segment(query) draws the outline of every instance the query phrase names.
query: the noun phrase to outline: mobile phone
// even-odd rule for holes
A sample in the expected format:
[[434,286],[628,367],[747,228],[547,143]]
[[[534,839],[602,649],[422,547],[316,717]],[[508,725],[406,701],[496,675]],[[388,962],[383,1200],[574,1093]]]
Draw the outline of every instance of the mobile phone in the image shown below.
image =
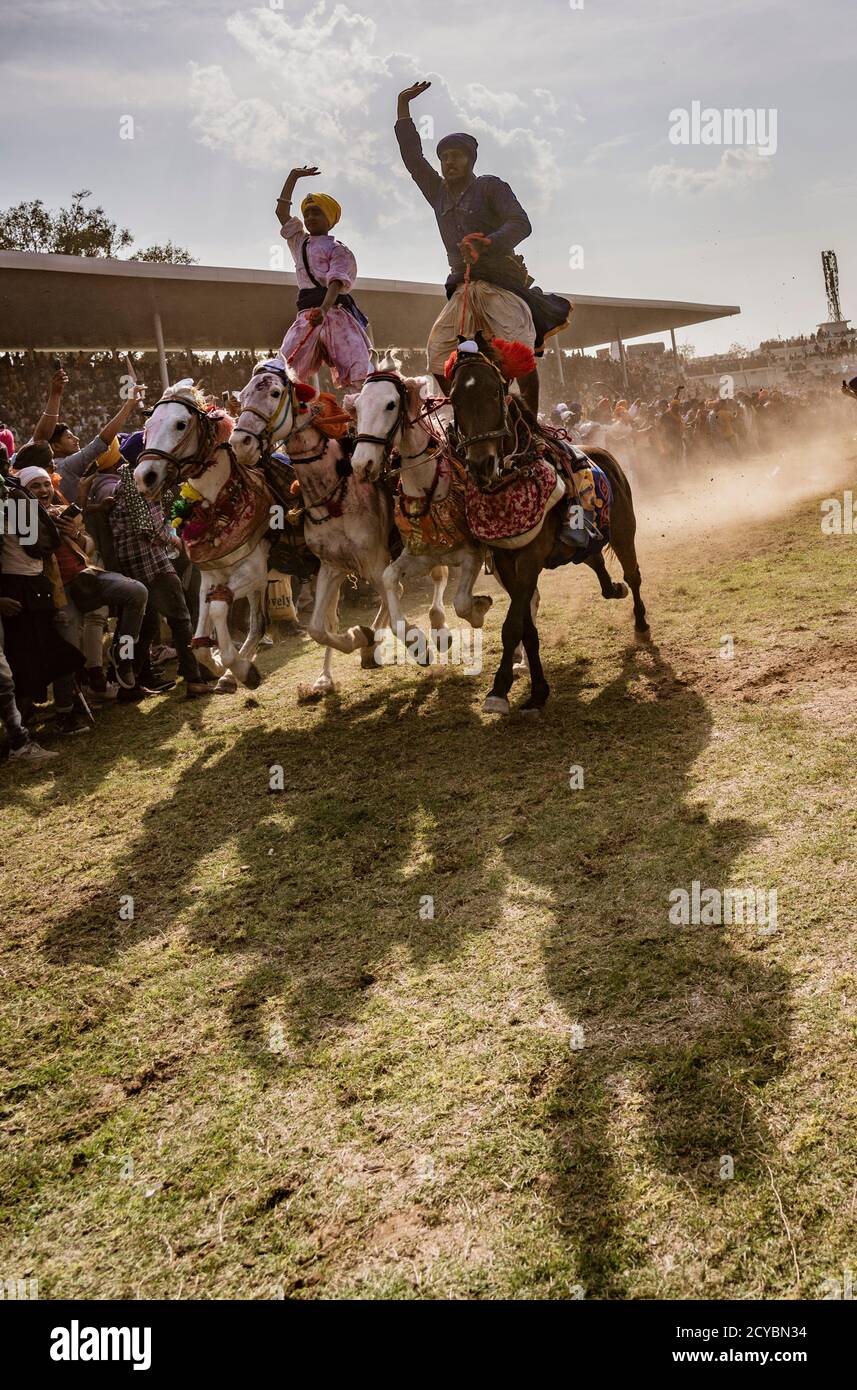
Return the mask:
[[76,518],[82,514],[82,510],[79,505],[72,503],[60,513],[60,520],[71,520]]
[[61,357],[55,353],[51,359],[52,368],[55,371],[62,369],[63,363]]

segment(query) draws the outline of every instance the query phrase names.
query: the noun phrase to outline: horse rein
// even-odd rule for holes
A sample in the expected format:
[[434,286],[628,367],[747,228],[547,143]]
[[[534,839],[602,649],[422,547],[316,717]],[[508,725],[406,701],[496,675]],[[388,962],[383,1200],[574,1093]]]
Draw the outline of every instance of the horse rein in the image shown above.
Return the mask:
[[[257,431],[252,431],[242,428],[242,432],[257,440],[260,454],[267,456],[271,453],[276,431],[291,410],[294,419],[294,396],[293,383],[286,373],[278,371],[270,366],[254,370],[253,377],[262,374],[273,375],[283,382],[285,389],[283,400],[268,416],[253,406],[242,406],[239,418],[248,412],[262,422],[263,428]],[[284,440],[276,442],[284,444],[292,437],[290,433]]]
[[[398,397],[398,408],[390,428],[384,436],[358,433],[355,439],[355,444],[366,443],[377,445],[383,448],[383,454],[380,478],[395,470],[391,463],[395,436],[401,430],[403,435],[406,424],[410,426],[421,422],[427,411],[421,411],[413,420],[408,417],[407,408],[408,404],[406,387],[400,377],[394,373],[379,371],[368,374],[363,385],[378,382],[388,382],[395,387]],[[416,461],[439,447],[439,442],[428,426],[424,426],[429,437],[429,441],[421,451],[412,455],[399,454],[400,460],[410,462]],[[437,484],[437,476],[433,488]]]
[[[506,381],[496,364],[483,352],[470,353],[458,358],[452,372],[453,383],[458,370],[467,362],[478,358],[493,370],[500,385],[501,396],[500,401],[503,419],[501,428],[474,435],[462,435],[455,425],[455,444],[466,454],[467,449],[474,444],[495,440],[511,439],[513,446],[512,453],[502,455],[501,480],[492,488],[485,491],[495,491],[511,482],[528,462],[533,439],[533,431],[520,414],[514,419],[510,417],[509,400]],[[522,426],[525,433],[523,447],[517,447]],[[453,386],[449,394],[451,401]]]
[[[213,462],[212,447],[216,430],[210,413],[192,403],[182,399],[161,398],[148,413],[149,418],[160,405],[179,405],[198,417],[200,424],[200,441],[194,453],[189,456],[178,456],[173,452],[144,446],[137,458],[137,467],[144,458],[162,459],[174,473],[174,480],[184,481],[201,476]],[[230,460],[234,462],[234,454],[229,443],[218,445],[215,453],[225,448],[230,456]]]

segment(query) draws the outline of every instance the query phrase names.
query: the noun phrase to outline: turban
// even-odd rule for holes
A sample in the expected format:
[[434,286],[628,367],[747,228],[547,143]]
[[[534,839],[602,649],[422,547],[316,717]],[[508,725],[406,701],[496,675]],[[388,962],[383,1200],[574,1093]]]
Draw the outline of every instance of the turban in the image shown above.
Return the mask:
[[103,453],[96,458],[96,467],[98,471],[112,471],[117,467],[120,461],[120,447],[118,437],[116,435]]
[[25,487],[37,479],[45,479],[52,483],[51,475],[45,469],[35,466],[30,466],[23,469],[18,475],[18,479],[21,485]]
[[308,207],[316,206],[322,211],[328,222],[330,229],[341,219],[341,207],[337,201],[329,195],[321,193],[316,194],[310,193],[301,202],[301,213],[305,214]]
[[478,143],[474,137],[466,133],[457,132],[445,136],[439,141],[436,147],[436,151],[439,157],[447,148],[456,148],[466,153],[470,158],[472,163],[475,163],[477,157]]
[[137,431],[125,437],[121,445],[121,455],[131,467],[135,466],[143,447],[143,431]]

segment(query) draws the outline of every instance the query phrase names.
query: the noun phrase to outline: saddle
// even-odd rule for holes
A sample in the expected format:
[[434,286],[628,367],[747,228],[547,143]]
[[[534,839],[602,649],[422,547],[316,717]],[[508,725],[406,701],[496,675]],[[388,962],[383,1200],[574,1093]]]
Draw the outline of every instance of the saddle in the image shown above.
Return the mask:
[[465,486],[465,508],[468,529],[477,540],[492,546],[509,549],[519,548],[527,544],[539,534],[548,511],[566,494],[566,483],[556,468],[544,458],[536,457],[532,462],[514,472],[492,492],[481,492],[469,476]]

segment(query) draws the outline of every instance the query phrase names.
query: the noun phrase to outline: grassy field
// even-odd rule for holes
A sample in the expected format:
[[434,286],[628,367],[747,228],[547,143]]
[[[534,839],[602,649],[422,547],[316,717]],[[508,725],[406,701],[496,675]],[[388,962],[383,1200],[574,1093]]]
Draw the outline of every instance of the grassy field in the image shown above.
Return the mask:
[[[488,619],[483,676],[396,669],[362,673],[355,658],[336,658],[339,697],[299,707],[294,686],[316,674],[320,657],[307,639],[287,638],[261,658],[266,679],[256,694],[188,703],[174,694],[100,716],[93,736],[65,744],[55,772],[0,768],[3,810],[0,1276],[38,1278],[41,1298],[816,1298],[857,1261],[857,1122],[853,848],[857,800],[851,764],[856,724],[855,538],[820,535],[818,496],[775,516],[687,529],[648,523],[641,550],[655,649],[632,650],[630,604],[602,602],[592,574],[563,570],[545,580],[541,630],[552,699],[545,716],[496,722],[479,713],[499,649],[500,608]],[[778,927],[670,925],[669,893],[696,880],[704,886],[777,889]],[[269,767],[284,768],[285,791],[269,791]]]

